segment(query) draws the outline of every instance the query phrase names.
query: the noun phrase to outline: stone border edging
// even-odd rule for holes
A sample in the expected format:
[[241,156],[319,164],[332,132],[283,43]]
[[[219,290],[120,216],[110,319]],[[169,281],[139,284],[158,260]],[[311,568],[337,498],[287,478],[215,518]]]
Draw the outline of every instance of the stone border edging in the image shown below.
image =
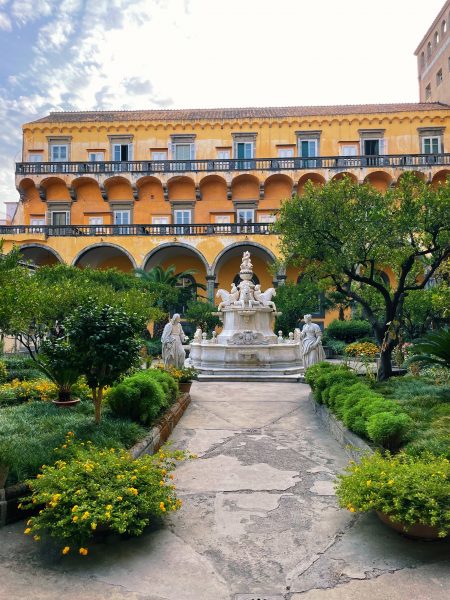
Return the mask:
[[320,404],[315,400],[312,391],[309,395],[309,399],[314,410],[332,435],[342,446],[349,457],[356,461],[360,460],[362,454],[367,453],[373,454],[374,450],[367,442],[351,431],[338,419],[334,415],[325,405]]
[[[184,393],[173,404],[159,419],[156,424],[151,429],[144,439],[138,442],[129,450],[135,460],[143,454],[153,454],[159,449],[168,438],[188,406],[191,400],[189,393]],[[28,487],[23,483],[19,483],[0,490],[0,528],[8,524],[24,519],[34,513],[31,511],[24,511],[18,508],[19,499],[28,493]]]

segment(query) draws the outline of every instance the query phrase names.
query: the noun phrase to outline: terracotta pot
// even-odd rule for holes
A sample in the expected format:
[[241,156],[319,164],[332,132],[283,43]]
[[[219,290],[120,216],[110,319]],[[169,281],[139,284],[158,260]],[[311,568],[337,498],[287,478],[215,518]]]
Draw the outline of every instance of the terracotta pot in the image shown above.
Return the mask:
[[9,470],[9,466],[4,464],[0,464],[0,489],[3,489],[5,486],[6,480],[8,476]]
[[179,384],[179,388],[180,392],[185,393],[189,393],[191,388],[192,382],[193,381],[188,381],[190,382],[180,382]]
[[70,400],[64,401],[52,400],[52,403],[56,406],[60,408],[68,408],[76,405],[80,402],[80,398],[73,398]]
[[439,529],[436,527],[425,525],[426,524],[417,523],[406,528],[405,525],[399,522],[392,521],[387,514],[376,511],[379,518],[383,523],[387,524],[390,528],[407,536],[408,537],[416,539],[424,539],[433,540],[442,539],[444,538],[439,538],[438,533]]

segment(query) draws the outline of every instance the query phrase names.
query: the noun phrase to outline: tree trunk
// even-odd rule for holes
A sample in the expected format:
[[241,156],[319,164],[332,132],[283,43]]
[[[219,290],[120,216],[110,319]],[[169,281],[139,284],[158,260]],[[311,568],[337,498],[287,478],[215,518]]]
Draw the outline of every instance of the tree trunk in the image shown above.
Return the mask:
[[96,424],[99,424],[101,420],[101,410],[102,404],[103,388],[98,388],[94,391],[93,389],[92,392],[95,410],[95,420]]
[[393,348],[390,346],[381,351],[380,357],[380,361],[378,369],[377,377],[378,381],[384,381],[388,379],[392,376],[392,352]]

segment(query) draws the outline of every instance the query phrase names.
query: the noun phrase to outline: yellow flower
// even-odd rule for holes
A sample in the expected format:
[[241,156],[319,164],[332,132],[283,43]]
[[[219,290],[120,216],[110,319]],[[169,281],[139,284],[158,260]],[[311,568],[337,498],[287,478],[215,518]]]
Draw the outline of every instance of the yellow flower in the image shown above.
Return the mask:
[[39,535],[35,535],[34,538],[35,541],[40,541],[41,537]]
[[81,547],[79,550],[80,555],[86,556],[88,553],[88,549],[86,548]]
[[393,481],[392,479],[388,481],[388,485],[390,485],[390,486],[394,484],[394,479]]
[[107,511],[111,510],[113,508],[111,504],[109,504],[105,507]]
[[123,499],[123,497],[122,496],[118,496],[117,499],[118,501],[122,501]]
[[164,481],[161,480],[159,483],[160,486],[164,486],[165,485]]
[[92,530],[96,530],[97,527],[97,523],[96,522],[92,522],[91,524],[91,528]]
[[41,478],[43,477],[43,474],[37,474],[36,478],[40,479]]
[[27,522],[27,526],[33,525],[32,524],[32,519],[29,519]]
[[25,529],[24,532],[27,536],[28,535],[31,533],[31,527],[30,529],[29,527]]
[[72,517],[72,521],[75,522],[79,521],[78,520],[78,515],[77,517],[76,515]]
[[82,516],[82,520],[86,520],[90,515],[91,514],[87,511],[85,511]]
[[174,479],[174,475],[172,474],[170,474],[169,477],[172,481]]
[[108,519],[112,516],[111,515],[110,512],[105,512],[105,518]]
[[65,546],[62,551],[62,554],[65,555],[69,553],[70,552],[70,548],[69,546]]
[[164,477],[167,473],[166,469],[162,469],[161,472],[161,473]]
[[166,512],[166,508],[165,507],[164,502],[160,502],[160,509],[162,512]]
[[70,431],[66,434],[69,436],[73,436],[75,434],[71,431]]
[[372,483],[372,481],[371,480],[367,480],[366,484],[367,484],[368,487],[370,487]]
[[131,477],[131,481],[133,481],[137,479],[137,478],[135,475]]
[[64,444],[63,443],[62,448],[66,449],[67,448],[67,444]]
[[78,505],[74,505],[71,510],[72,514],[74,511],[75,513],[78,508]]
[[138,495],[138,490],[136,488],[132,487],[131,487],[126,490],[130,492],[130,493],[134,495]]

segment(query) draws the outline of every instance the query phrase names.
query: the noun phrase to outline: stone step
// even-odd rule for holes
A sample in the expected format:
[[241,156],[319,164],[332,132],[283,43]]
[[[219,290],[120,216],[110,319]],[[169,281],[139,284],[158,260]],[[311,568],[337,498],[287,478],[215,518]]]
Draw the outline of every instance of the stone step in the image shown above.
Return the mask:
[[211,382],[215,381],[220,382],[267,382],[290,383],[305,383],[304,374],[292,374],[288,375],[284,374],[274,375],[276,374],[268,375],[270,374],[251,375],[247,374],[217,373],[219,374],[199,375],[198,378],[198,382]]

